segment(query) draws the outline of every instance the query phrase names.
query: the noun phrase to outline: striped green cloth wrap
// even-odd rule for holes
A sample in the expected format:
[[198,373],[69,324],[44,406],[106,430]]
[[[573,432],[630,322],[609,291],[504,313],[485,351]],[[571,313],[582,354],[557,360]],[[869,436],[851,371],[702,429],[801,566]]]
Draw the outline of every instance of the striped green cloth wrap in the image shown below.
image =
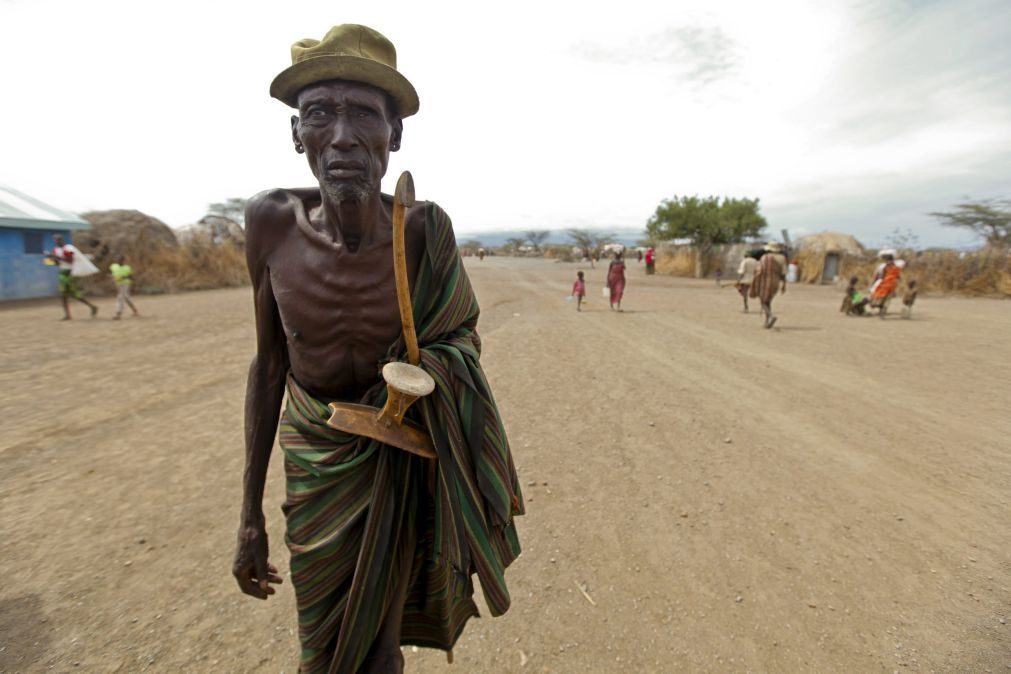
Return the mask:
[[[401,643],[450,650],[470,617],[478,615],[471,575],[477,572],[491,615],[502,615],[511,605],[503,571],[521,553],[513,518],[523,513],[523,501],[513,461],[498,410],[479,362],[480,341],[475,330],[480,309],[458,253],[450,219],[431,202],[426,207],[426,248],[413,289],[413,308],[424,369],[436,380],[435,392],[415,403],[407,415],[429,429],[439,458],[434,481],[429,478],[431,462],[364,437],[350,435],[325,426],[330,410],[289,377],[287,403],[278,432],[287,475],[286,539],[291,555],[291,575],[297,598],[302,672],[353,673],[361,666],[389,609],[400,573],[410,572],[411,581],[403,616]],[[387,392],[377,371],[377,382],[361,402],[381,408]],[[407,360],[402,337],[388,351],[388,360]]]

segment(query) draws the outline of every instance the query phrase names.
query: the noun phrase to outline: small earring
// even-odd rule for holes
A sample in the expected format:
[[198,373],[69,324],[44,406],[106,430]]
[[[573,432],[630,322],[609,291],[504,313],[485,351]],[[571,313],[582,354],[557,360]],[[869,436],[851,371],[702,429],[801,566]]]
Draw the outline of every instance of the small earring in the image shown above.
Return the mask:
[[391,144],[390,149],[392,151],[398,151],[399,149],[399,144]]
[[300,143],[296,143],[295,146],[295,151],[300,154],[303,154],[305,151],[304,146]]

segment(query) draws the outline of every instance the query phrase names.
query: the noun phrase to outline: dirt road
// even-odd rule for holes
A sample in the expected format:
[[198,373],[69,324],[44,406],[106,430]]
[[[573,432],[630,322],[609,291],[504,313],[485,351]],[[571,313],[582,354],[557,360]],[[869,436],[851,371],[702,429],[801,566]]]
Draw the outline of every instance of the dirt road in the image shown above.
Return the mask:
[[[409,672],[1010,671],[1011,646],[1011,303],[923,297],[912,321],[844,318],[833,289],[795,286],[777,302],[779,326],[764,332],[757,315],[740,313],[736,292],[707,283],[648,276],[632,263],[624,313],[610,312],[599,292],[605,271],[586,268],[590,302],[581,314],[565,299],[579,265],[491,257],[467,263],[483,308],[484,363],[506,421],[529,509],[519,526],[525,552],[507,574],[515,605],[503,619],[473,621],[456,648],[456,665],[448,667],[441,653],[407,650]],[[138,299],[145,318],[111,322],[111,300],[102,301],[100,319],[58,323],[58,303],[0,310],[0,672],[68,671],[296,672],[295,608],[290,585],[265,604],[240,595],[229,573],[240,496],[242,393],[253,342],[250,292],[244,289]],[[282,470],[275,453],[265,500],[274,558],[284,568]]]

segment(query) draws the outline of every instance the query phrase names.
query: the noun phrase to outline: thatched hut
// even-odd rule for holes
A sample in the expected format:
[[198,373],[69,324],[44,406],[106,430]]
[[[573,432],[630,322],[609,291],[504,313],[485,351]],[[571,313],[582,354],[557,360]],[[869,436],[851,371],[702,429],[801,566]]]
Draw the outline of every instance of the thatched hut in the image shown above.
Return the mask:
[[798,281],[808,283],[832,283],[845,273],[844,269],[851,266],[855,262],[862,262],[867,255],[864,248],[857,239],[850,235],[831,232],[825,232],[799,238],[794,245],[794,253],[790,260],[798,265]]

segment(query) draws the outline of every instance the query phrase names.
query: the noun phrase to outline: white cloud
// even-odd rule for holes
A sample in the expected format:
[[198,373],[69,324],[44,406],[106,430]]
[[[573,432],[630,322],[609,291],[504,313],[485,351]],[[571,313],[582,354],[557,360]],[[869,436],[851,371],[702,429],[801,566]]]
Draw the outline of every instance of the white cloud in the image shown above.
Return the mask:
[[989,197],[1008,192],[1011,50],[1001,30],[1011,23],[1011,7],[1000,0],[881,3],[821,2],[622,2],[596,11],[583,3],[518,2],[491,9],[477,3],[381,3],[336,10],[330,2],[305,2],[287,12],[274,3],[206,2],[152,3],[42,1],[0,3],[0,52],[8,104],[0,108],[0,180],[66,209],[138,208],[177,226],[199,219],[208,203],[270,187],[308,184],[312,177],[290,145],[287,108],[267,96],[268,82],[287,64],[289,44],[300,37],[321,36],[333,22],[361,22],[377,27],[397,44],[401,67],[421,95],[421,113],[406,121],[404,148],[391,162],[388,183],[405,167],[415,174],[420,197],[439,200],[464,233],[503,228],[641,227],[660,199],[678,193],[759,196],[774,231],[784,226],[840,229],[871,240],[885,223],[923,229],[923,243],[954,241],[958,233],[936,227],[923,214],[968,196]]

